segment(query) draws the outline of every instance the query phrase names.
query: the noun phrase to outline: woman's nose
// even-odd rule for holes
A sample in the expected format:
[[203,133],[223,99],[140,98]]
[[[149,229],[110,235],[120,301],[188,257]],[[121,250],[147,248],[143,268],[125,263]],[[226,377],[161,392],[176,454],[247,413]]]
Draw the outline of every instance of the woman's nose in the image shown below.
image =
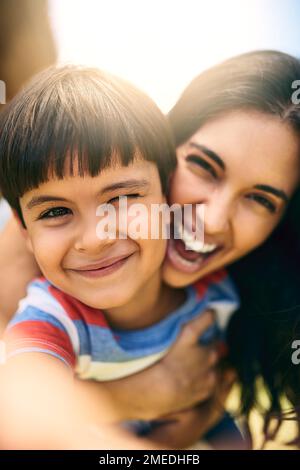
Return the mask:
[[218,234],[226,234],[230,229],[231,224],[232,220],[232,205],[230,201],[225,199],[225,198],[221,196],[219,197],[212,197],[205,203],[204,208],[204,227],[205,233],[213,235]]

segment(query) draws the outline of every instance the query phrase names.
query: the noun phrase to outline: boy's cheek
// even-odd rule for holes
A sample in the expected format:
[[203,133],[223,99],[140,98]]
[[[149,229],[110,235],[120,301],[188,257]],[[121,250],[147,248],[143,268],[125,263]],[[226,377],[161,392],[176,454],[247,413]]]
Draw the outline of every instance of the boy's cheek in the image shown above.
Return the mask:
[[15,211],[13,211],[14,218],[18,226],[20,232],[25,240],[25,243],[26,247],[30,253],[33,253],[33,249],[31,239],[29,235],[28,229],[24,227],[23,223],[22,222],[19,217],[18,213]]

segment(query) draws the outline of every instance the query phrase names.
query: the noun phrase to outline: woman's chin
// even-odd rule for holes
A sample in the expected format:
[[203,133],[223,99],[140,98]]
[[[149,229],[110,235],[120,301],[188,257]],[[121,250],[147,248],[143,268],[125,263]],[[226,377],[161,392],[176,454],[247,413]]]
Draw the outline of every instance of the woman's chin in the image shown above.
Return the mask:
[[194,283],[202,277],[203,269],[199,268],[192,272],[186,272],[185,270],[181,269],[181,265],[177,264],[175,265],[170,259],[167,254],[164,262],[162,270],[164,282],[172,287],[177,288],[181,288]]
[[196,274],[191,275],[191,274],[182,273],[177,269],[167,260],[164,263],[162,272],[163,274],[163,279],[165,283],[172,287],[177,288],[182,288],[194,283],[200,278],[200,275]]

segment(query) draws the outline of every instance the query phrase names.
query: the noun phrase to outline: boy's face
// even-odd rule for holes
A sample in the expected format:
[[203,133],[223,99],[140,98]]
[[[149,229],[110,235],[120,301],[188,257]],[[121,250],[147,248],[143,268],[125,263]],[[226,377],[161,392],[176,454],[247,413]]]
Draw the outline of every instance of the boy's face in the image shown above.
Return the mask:
[[[20,203],[26,227],[25,234],[29,247],[33,252],[42,272],[47,279],[57,287],[86,304],[95,308],[109,309],[122,306],[131,301],[134,297],[159,270],[165,256],[166,242],[162,237],[158,239],[134,239],[121,227],[117,224],[116,239],[100,239],[96,232],[97,225],[102,219],[96,213],[97,207],[108,202],[114,206],[118,216],[120,196],[127,196],[128,209],[135,203],[142,203],[148,211],[146,223],[150,224],[151,204],[160,204],[165,202],[161,187],[158,171],[153,163],[139,159],[126,167],[118,165],[104,170],[96,177],[87,176],[81,177],[76,173],[72,176],[66,176],[63,180],[53,179],[26,193],[21,199]],[[126,210],[125,217],[129,226],[134,217]],[[120,235],[128,237],[120,239]]]

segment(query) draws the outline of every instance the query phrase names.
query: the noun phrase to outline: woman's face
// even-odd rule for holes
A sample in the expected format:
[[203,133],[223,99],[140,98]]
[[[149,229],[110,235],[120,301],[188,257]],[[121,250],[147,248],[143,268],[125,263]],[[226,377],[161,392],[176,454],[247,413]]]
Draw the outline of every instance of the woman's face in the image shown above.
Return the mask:
[[[299,140],[290,126],[280,121],[277,117],[253,111],[234,111],[210,120],[197,131],[188,141],[177,149],[178,165],[172,180],[169,203],[186,204],[204,204],[204,242],[206,246],[201,251],[188,240],[188,233],[184,233],[182,240],[170,240],[166,260],[164,264],[164,278],[167,283],[176,287],[188,285],[208,274],[225,266],[242,257],[262,243],[270,234],[278,223],[298,183],[300,170],[299,153]],[[187,251],[185,241],[189,247]]]

